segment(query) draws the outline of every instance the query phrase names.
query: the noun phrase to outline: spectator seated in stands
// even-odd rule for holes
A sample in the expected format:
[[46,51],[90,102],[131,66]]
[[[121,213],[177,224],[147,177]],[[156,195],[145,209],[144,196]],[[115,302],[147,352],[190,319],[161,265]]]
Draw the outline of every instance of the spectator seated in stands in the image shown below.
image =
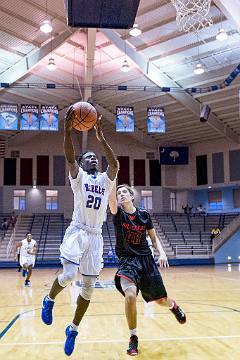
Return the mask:
[[201,206],[203,205],[199,204],[196,208],[196,213],[202,216],[205,216],[206,214],[206,209]]
[[9,224],[10,226],[11,224],[12,228],[14,228],[17,221],[17,217],[14,211],[13,211],[10,217]]
[[2,222],[0,226],[0,229],[4,231],[5,233],[8,229],[9,225],[9,220],[8,222],[7,218],[3,218]]
[[190,207],[187,203],[185,207],[183,205],[182,208],[184,210],[184,214],[191,215],[193,207],[193,206]]
[[211,234],[211,240],[212,240],[216,237],[221,233],[220,229],[217,227],[213,228],[212,227]]

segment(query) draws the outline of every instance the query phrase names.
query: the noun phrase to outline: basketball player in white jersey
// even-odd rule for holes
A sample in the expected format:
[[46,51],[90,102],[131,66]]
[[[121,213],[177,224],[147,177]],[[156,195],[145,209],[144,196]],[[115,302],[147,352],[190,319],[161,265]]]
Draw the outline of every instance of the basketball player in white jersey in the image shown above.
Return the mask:
[[75,156],[71,135],[73,111],[71,106],[66,115],[65,124],[64,149],[69,168],[69,178],[74,196],[74,208],[71,225],[67,228],[60,250],[63,272],[56,278],[48,295],[43,299],[42,316],[42,320],[46,325],[51,325],[53,320],[52,313],[55,298],[66,286],[72,282],[76,275],[79,268],[83,278],[83,286],[77,300],[77,306],[74,318],[72,322],[66,329],[66,339],[64,350],[66,355],[71,355],[74,349],[76,336],[78,335],[78,327],[89,305],[90,301],[97,278],[102,267],[103,242],[102,233],[102,225],[106,215],[109,195],[114,184],[118,170],[118,162],[112,150],[104,138],[101,126],[100,117],[95,127],[97,140],[101,143],[108,163],[108,168],[106,172],[98,172],[98,162],[97,157],[94,152],[89,151],[81,154],[77,163]]
[[20,249],[20,264],[23,269],[23,274],[24,278],[27,272],[27,276],[25,282],[25,286],[30,286],[30,278],[32,274],[32,268],[34,267],[35,263],[35,257],[37,249],[37,245],[36,241],[32,238],[32,234],[31,233],[27,233],[26,235],[27,237],[21,241],[17,243],[16,248],[16,259],[17,257],[17,251],[19,247]]

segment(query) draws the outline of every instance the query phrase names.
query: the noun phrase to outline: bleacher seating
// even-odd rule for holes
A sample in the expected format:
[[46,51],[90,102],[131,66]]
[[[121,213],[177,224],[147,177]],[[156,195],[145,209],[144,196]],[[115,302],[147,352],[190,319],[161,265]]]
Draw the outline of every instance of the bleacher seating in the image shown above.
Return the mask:
[[214,227],[218,227],[221,229],[232,221],[238,214],[216,214],[204,216],[194,214],[190,216],[189,215],[173,213],[167,214],[157,214],[153,214],[154,219],[155,218],[162,233],[159,233],[160,237],[164,239],[163,243],[166,249],[166,253],[170,256],[167,249],[171,248],[175,257],[188,256],[210,256],[212,252],[212,242],[210,238],[211,229]]
[[[212,244],[210,238],[211,229],[216,226],[222,228],[230,223],[238,214],[219,214],[203,216],[197,215],[190,216],[183,214],[178,214],[174,213],[168,214],[159,214],[157,213],[152,215],[153,224],[159,236],[168,257],[210,256],[212,251]],[[14,237],[14,241],[10,255],[10,260],[14,260],[16,242],[22,240],[25,236],[27,232],[31,232],[38,245],[37,264],[59,262],[59,247],[62,241],[66,228],[70,223],[70,219],[64,219],[63,214],[35,214],[31,216],[21,216],[18,221],[16,233]],[[114,264],[116,260],[115,251],[115,237],[114,228],[111,215],[108,214],[107,220],[103,225],[103,231],[104,247],[103,258],[105,264]],[[6,255],[6,251],[13,229],[9,229],[0,243],[0,261],[4,261],[9,260]],[[10,214],[2,214],[0,218],[6,217]]]

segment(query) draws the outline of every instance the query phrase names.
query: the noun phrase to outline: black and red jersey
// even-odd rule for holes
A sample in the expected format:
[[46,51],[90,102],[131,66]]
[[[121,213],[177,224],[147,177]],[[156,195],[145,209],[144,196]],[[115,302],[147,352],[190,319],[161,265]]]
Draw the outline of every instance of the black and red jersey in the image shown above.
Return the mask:
[[125,212],[122,208],[118,207],[117,215],[113,215],[113,221],[115,229],[116,243],[116,254],[118,257],[125,256],[151,255],[151,251],[148,244],[146,237],[146,230],[149,230],[153,228],[152,220],[150,214],[146,210],[137,208],[135,212],[131,214]]

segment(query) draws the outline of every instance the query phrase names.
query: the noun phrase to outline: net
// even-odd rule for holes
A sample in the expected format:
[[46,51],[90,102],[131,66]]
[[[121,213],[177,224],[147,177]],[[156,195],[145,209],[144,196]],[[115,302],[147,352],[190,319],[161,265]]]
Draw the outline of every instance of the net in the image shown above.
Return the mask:
[[176,10],[176,18],[177,24],[180,30],[186,32],[197,31],[208,26],[212,26],[213,22],[209,14],[211,4],[211,0],[170,0],[174,6]]

